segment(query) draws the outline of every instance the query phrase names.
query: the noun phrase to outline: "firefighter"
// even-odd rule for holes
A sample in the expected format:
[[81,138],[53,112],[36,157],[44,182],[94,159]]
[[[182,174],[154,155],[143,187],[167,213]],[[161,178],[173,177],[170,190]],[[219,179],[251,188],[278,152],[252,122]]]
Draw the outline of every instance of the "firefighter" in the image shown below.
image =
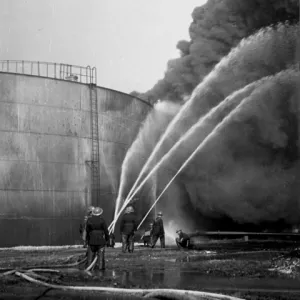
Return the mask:
[[153,222],[152,237],[152,243],[151,247],[154,248],[158,238],[160,238],[160,242],[161,248],[165,248],[165,235],[163,222],[162,217],[163,216],[162,212],[158,212],[156,220]]
[[143,236],[141,238],[142,242],[143,240],[144,246],[151,246],[152,242],[152,235],[153,223],[150,223],[149,226],[148,230],[145,230],[145,232]]
[[134,234],[137,229],[137,222],[133,207],[132,206],[128,206],[125,211],[120,223],[120,230],[122,241],[122,251],[124,254],[128,248],[128,252],[132,253],[134,250]]
[[90,218],[92,215],[93,209],[94,211],[94,206],[89,206],[88,208],[82,224],[80,224],[80,228],[79,231],[83,241],[83,247],[86,248],[87,248],[86,230],[86,225],[88,218]]
[[190,243],[190,237],[180,229],[175,232],[179,235],[178,236],[176,239],[176,243],[179,249],[184,248],[188,248]]
[[93,211],[92,215],[87,221],[86,227],[88,246],[88,256],[87,261],[88,267],[92,262],[97,254],[98,258],[96,264],[96,269],[97,267],[101,270],[105,270],[105,247],[109,241],[109,234],[106,222],[102,217],[103,209],[99,207],[95,207]]

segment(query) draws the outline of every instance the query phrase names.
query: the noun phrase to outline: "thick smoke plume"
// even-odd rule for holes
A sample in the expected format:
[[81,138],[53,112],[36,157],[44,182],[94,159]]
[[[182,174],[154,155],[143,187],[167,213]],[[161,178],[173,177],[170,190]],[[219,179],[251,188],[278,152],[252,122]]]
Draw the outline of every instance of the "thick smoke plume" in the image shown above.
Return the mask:
[[[164,181],[166,169],[169,177],[173,176],[194,150],[200,145],[200,150],[190,163],[176,179],[176,186],[180,186],[182,202],[191,204],[201,216],[218,217],[222,216],[230,218],[236,222],[258,224],[281,220],[289,224],[300,223],[296,212],[300,206],[298,186],[299,127],[299,88],[300,84],[299,69],[299,25],[281,24],[265,28],[244,40],[217,64],[211,72],[204,78],[193,92],[190,98],[172,120],[166,130],[161,130],[153,143],[152,161],[148,162],[148,173],[163,157],[163,162],[157,175],[159,183]],[[138,176],[139,171],[132,171],[130,178]],[[161,134],[160,142],[156,143],[157,138]],[[150,157],[148,148],[145,157]],[[167,194],[168,204],[171,197]]]
[[300,218],[297,212],[300,208],[299,189],[299,144],[299,89],[300,75],[299,70],[288,70],[265,80],[247,97],[221,122],[215,127],[203,142],[197,155],[184,173],[185,180],[194,186],[192,200],[197,208],[205,214],[211,210],[228,216],[241,223],[249,222],[254,223],[265,221],[275,221],[282,219],[291,224],[300,222]]
[[292,23],[298,22],[299,18],[299,1],[297,0],[229,0],[208,0],[206,4],[200,7],[195,8],[192,14],[192,22],[189,29],[190,41],[178,41],[177,48],[180,52],[180,57],[169,61],[166,69],[164,78],[158,81],[156,85],[150,90],[143,94],[135,92],[134,94],[153,103],[159,99],[171,99],[174,101],[182,101],[186,95],[190,95],[193,90],[205,77],[223,57],[227,55],[242,39],[251,35],[261,28],[283,22],[287,20]]

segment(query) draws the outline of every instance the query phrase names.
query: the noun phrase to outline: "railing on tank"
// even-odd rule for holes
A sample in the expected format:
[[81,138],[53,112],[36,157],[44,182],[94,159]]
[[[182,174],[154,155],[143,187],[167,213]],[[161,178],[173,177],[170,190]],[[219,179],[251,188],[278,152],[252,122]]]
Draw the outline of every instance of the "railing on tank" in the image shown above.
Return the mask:
[[0,60],[0,72],[19,74],[31,75],[64,80],[68,81],[72,81],[89,84],[97,84],[97,71],[95,67],[91,67],[89,66],[85,67],[79,66],[60,63],[55,63],[35,61],[15,60]]

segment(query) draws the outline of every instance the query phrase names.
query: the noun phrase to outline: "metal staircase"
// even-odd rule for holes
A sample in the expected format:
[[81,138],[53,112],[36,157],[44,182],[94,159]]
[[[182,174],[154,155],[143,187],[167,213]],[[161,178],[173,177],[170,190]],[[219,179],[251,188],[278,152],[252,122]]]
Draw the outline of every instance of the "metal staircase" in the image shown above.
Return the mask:
[[96,81],[96,68],[91,69],[91,81],[89,85],[90,91],[91,118],[91,143],[92,141],[91,150],[91,201],[92,205],[96,206],[100,206],[100,164],[99,143],[99,139],[98,110],[97,87],[93,79],[94,77]]

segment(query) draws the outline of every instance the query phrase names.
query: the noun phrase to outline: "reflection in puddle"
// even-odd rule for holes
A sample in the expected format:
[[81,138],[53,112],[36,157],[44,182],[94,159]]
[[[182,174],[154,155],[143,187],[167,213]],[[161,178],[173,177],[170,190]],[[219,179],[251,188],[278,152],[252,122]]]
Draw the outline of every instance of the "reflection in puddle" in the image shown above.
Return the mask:
[[255,278],[239,277],[235,278],[210,276],[196,269],[198,265],[180,266],[174,264],[174,266],[163,267],[156,269],[150,267],[131,271],[125,270],[112,270],[85,272],[84,270],[72,269],[67,269],[61,270],[62,273],[76,275],[77,279],[85,283],[90,280],[89,285],[97,284],[92,280],[107,281],[118,287],[133,288],[165,288],[188,289],[196,289],[200,290],[204,288],[210,290],[223,289],[234,289],[239,288],[243,289],[268,288],[276,286],[285,287],[285,289],[294,288],[299,286],[299,281],[294,282],[291,278]]
[[164,285],[166,284],[165,279],[166,275],[165,277],[167,271],[163,270],[156,270],[156,271],[149,269],[144,269],[146,270],[132,271],[123,271],[120,279],[120,283],[125,286],[136,285],[143,285],[147,284],[156,285]]

